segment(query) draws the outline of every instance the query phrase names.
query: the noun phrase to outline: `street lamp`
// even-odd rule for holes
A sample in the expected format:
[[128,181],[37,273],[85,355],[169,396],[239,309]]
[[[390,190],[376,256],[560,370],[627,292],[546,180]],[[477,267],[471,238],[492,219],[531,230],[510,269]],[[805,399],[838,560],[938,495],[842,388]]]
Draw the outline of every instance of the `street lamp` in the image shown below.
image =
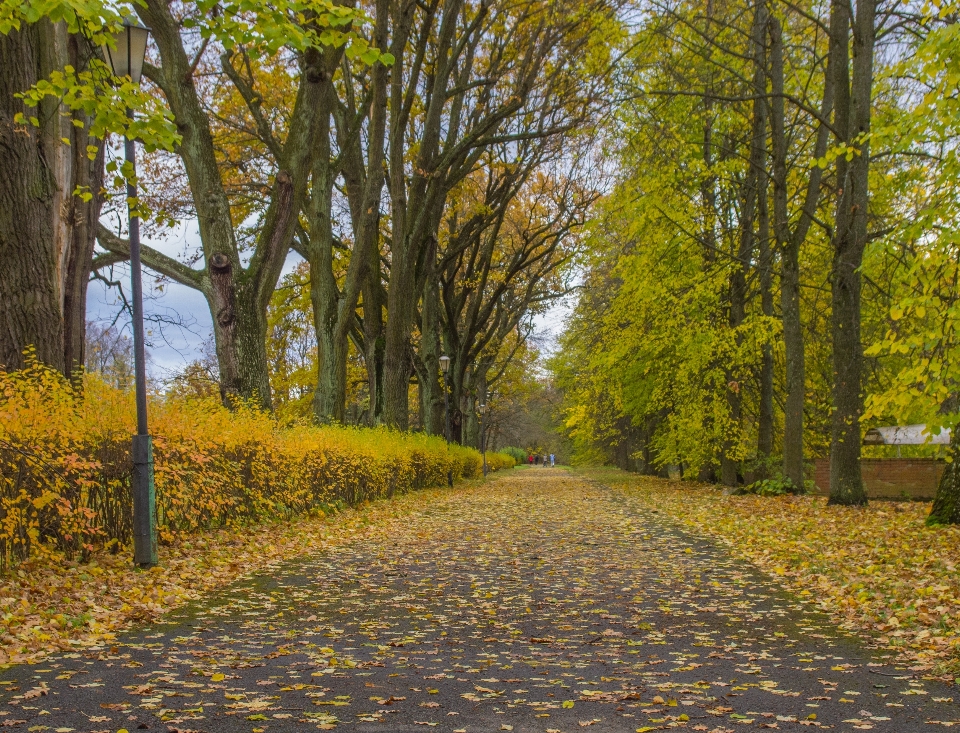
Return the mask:
[[[152,441],[148,432],[147,417],[141,260],[140,249],[140,222],[134,206],[137,196],[135,143],[128,131],[125,143],[125,161],[130,165],[130,177],[127,183],[130,258],[133,302],[133,319],[137,432],[132,441],[133,473],[132,481],[133,513],[134,563],[142,567],[157,565],[156,509]],[[150,30],[126,17],[122,29],[113,37],[114,45],[103,45],[104,56],[111,66],[115,77],[129,77],[134,84],[140,84]],[[126,112],[129,121],[134,119],[133,111],[128,108]]]
[[484,419],[487,409],[486,403],[481,403],[479,406],[480,422],[480,432],[481,430],[480,438],[483,463],[483,474],[484,478],[487,476],[488,470],[486,459],[485,432]]
[[[451,441],[451,429],[449,403],[449,378],[448,378],[450,362],[450,357],[446,355],[441,355],[439,359],[441,370],[443,374],[444,392],[445,422],[445,436],[448,447]],[[453,487],[453,474],[452,468],[448,470],[448,486]]]

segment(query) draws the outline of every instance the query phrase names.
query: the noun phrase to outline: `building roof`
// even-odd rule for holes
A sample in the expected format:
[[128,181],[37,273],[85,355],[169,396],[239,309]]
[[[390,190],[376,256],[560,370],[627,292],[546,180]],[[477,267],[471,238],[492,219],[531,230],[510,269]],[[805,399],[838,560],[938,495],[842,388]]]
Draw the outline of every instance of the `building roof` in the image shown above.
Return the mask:
[[942,428],[938,434],[934,434],[935,428],[929,428],[923,424],[918,425],[878,427],[868,430],[864,436],[863,441],[864,445],[922,445],[926,444],[941,445],[949,445],[951,432],[950,428]]

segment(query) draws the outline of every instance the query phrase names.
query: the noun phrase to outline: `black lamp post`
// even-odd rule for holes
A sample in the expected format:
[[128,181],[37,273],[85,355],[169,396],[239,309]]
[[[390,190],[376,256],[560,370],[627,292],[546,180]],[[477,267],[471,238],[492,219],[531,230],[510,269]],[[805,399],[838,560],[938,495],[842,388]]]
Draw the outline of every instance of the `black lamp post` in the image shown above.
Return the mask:
[[487,407],[485,403],[481,403],[479,406],[480,422],[480,429],[481,433],[480,435],[481,449],[483,461],[483,474],[484,478],[487,476],[488,470],[486,459],[485,429],[484,424],[484,418],[487,411]]
[[[450,357],[446,355],[441,355],[439,359],[441,370],[443,374],[444,394],[445,420],[445,438],[448,445],[451,443],[451,428],[449,404],[449,381],[448,377],[450,362]],[[448,472],[448,486],[453,487],[453,481],[452,468]]]
[[[139,219],[133,206],[137,196],[135,180],[136,167],[135,142],[128,134],[125,143],[125,160],[130,165],[132,175],[127,184],[130,259],[132,284],[137,430],[132,442],[133,472],[133,516],[134,562],[142,568],[157,565],[156,511],[152,441],[148,432],[146,390],[142,284]],[[140,83],[150,29],[126,18],[122,30],[114,36],[114,47],[103,45],[104,55],[117,77],[127,76],[135,85]],[[133,121],[133,110],[127,109],[127,118]]]

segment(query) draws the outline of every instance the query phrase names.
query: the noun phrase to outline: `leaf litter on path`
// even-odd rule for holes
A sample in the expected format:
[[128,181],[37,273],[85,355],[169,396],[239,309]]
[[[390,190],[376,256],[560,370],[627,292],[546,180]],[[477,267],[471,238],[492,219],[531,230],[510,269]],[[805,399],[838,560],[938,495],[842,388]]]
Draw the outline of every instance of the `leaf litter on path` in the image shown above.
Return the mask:
[[585,475],[612,487],[629,491],[647,506],[661,511],[697,532],[720,539],[734,554],[749,560],[834,617],[840,627],[850,631],[867,631],[879,646],[894,651],[917,672],[927,672],[952,681],[960,671],[960,527],[925,527],[930,505],[926,502],[875,501],[865,508],[827,506],[824,496],[793,497],[729,496],[712,487],[692,486],[608,470],[585,471]]
[[[924,731],[932,721],[953,725],[960,718],[947,688],[871,655],[855,640],[835,633],[830,619],[711,542],[686,533],[637,495],[601,488],[557,469],[519,471],[487,485],[437,493],[396,521],[281,566],[186,606],[140,632],[121,635],[112,645],[51,657],[40,668],[16,667],[0,676],[0,710],[24,729],[41,726],[89,731],[147,728],[164,731],[416,730],[549,732],[589,729],[614,733],[678,729],[723,733],[748,729]],[[42,702],[26,693],[44,688]]]

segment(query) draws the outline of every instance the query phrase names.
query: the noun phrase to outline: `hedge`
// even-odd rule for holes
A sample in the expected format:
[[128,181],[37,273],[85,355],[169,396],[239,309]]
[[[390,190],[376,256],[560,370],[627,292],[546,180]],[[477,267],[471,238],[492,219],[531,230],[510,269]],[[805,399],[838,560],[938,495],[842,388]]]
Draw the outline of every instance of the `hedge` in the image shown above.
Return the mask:
[[[473,449],[447,445],[441,438],[384,429],[303,426],[281,427],[269,414],[243,407],[229,412],[218,401],[153,395],[148,408],[154,443],[157,516],[161,542],[169,540],[173,533],[244,524],[360,503],[416,489],[445,485],[449,470],[457,480],[481,475],[481,455]],[[0,572],[35,554],[58,552],[71,556],[128,543],[131,536],[130,442],[136,425],[132,394],[110,387],[94,375],[85,375],[79,389],[55,372],[34,362],[19,372],[0,372]],[[492,453],[486,457],[492,470],[514,465],[511,457]]]

